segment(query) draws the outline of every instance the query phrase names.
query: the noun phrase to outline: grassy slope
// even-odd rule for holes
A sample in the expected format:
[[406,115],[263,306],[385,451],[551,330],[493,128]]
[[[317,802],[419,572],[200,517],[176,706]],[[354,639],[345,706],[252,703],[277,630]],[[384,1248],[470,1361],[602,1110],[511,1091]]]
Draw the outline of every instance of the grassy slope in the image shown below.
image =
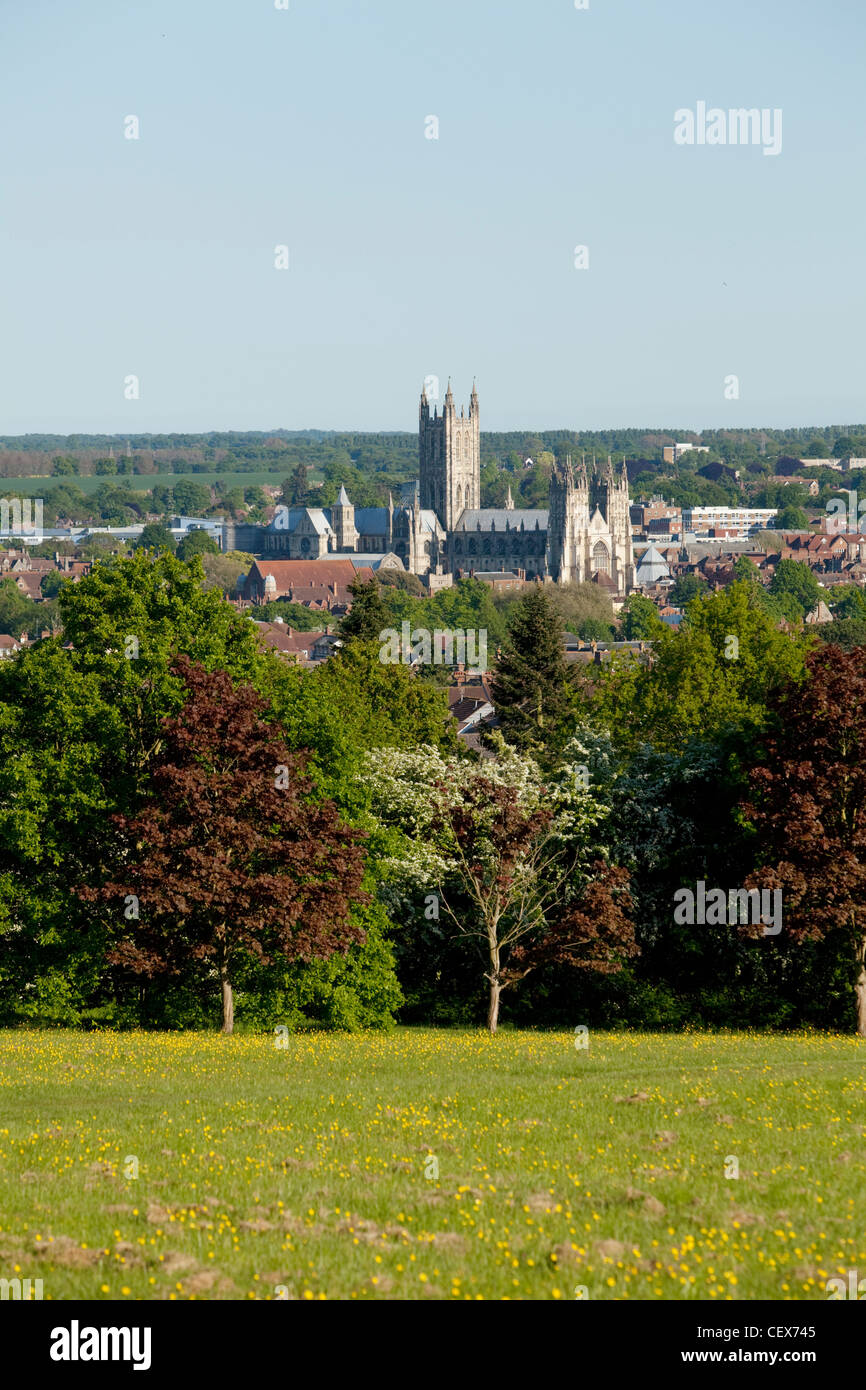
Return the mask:
[[[0,1034],[0,1276],[42,1277],[50,1298],[272,1298],[278,1285],[299,1298],[575,1298],[584,1285],[590,1298],[824,1298],[827,1276],[866,1264],[863,1200],[866,1154],[862,1088],[863,1043],[852,1038],[809,1035],[591,1035],[589,1050],[578,1051],[568,1035],[401,1030],[392,1035],[292,1035],[283,1051],[269,1037],[11,1032]],[[739,1157],[740,1179],[725,1180],[727,1155]],[[138,1159],[138,1180],[123,1177],[128,1155]]]

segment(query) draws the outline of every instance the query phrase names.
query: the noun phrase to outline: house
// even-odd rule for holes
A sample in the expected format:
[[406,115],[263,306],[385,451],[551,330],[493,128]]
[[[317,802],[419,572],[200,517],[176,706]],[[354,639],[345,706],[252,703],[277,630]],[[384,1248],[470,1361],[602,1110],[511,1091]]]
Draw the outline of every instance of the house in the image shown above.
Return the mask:
[[14,574],[14,581],[19,590],[29,598],[35,602],[41,601],[43,597],[41,590],[42,581],[45,576],[42,572],[38,571],[34,573],[28,572],[19,572]]
[[351,607],[352,597],[349,589],[358,577],[363,583],[371,581],[375,575],[368,563],[359,567],[350,559],[326,560],[283,560],[257,559],[246,577],[238,581],[238,595],[257,604],[282,599],[325,610],[345,612]]
[[258,635],[262,643],[292,661],[308,661],[312,659],[311,654],[314,644],[326,634],[322,632],[300,632],[287,625],[283,619],[278,618],[271,622],[253,621]]
[[17,639],[7,634],[0,634],[0,660],[8,659],[12,657],[26,645],[26,637],[22,636],[22,639]]

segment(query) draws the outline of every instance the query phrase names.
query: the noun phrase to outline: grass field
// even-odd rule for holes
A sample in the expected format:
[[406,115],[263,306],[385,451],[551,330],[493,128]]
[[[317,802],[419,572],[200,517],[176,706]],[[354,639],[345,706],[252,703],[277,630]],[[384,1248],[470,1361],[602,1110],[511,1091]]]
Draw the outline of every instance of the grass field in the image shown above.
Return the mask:
[[0,1277],[42,1278],[45,1298],[164,1299],[404,1299],[826,1299],[825,1280],[853,1268],[866,1276],[866,1116],[863,1104],[863,1041],[837,1035],[591,1035],[584,1051],[570,1034],[484,1033],[403,1029],[391,1035],[291,1035],[284,1050],[273,1038],[15,1031],[0,1034]]

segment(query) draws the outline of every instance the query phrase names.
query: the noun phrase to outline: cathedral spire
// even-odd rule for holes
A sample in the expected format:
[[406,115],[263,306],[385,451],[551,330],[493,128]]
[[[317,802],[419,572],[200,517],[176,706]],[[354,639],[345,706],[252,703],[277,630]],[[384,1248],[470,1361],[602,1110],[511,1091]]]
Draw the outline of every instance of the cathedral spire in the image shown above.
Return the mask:
[[507,494],[505,504],[505,509],[510,511],[514,509],[514,503],[511,490],[510,482],[507,489]]

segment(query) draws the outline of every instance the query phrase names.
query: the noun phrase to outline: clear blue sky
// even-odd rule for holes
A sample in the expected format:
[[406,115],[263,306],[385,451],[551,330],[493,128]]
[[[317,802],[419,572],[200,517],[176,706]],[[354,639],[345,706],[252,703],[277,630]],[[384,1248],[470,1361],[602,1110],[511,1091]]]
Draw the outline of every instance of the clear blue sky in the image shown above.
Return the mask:
[[[301,428],[415,429],[421,380],[451,374],[458,404],[478,377],[483,429],[600,428],[613,425],[704,427],[852,422],[866,420],[864,298],[866,104],[863,97],[866,9],[861,0],[592,0],[585,12],[564,0],[293,0],[284,12],[270,0],[5,0],[0,15],[4,77],[0,94],[0,433]],[[674,144],[674,111],[697,106],[782,108],[782,150]],[[290,270],[274,270],[275,245],[289,245]],[[589,246],[589,270],[574,270],[575,245]],[[123,399],[128,374],[140,377],[140,400]],[[124,139],[125,116],[140,118],[140,140]],[[724,399],[727,375],[739,376],[739,400]],[[426,116],[439,117],[439,140],[425,139]]]

